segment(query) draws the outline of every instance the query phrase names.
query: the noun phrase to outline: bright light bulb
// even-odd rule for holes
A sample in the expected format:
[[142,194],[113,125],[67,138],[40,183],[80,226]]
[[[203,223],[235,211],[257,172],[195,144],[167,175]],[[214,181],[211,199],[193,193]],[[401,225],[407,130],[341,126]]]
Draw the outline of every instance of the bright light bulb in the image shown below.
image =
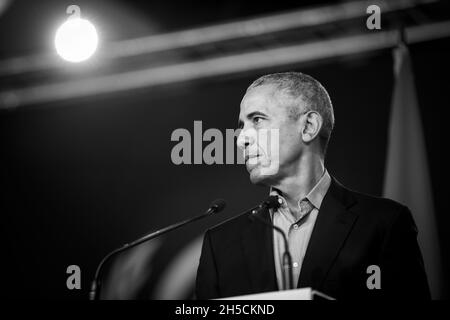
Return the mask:
[[79,18],[70,18],[60,26],[56,33],[55,40],[55,46],[58,54],[65,60],[72,62],[80,62],[85,60],[92,56],[92,55],[96,50],[98,42],[98,38],[96,30],[92,23],[87,20]]

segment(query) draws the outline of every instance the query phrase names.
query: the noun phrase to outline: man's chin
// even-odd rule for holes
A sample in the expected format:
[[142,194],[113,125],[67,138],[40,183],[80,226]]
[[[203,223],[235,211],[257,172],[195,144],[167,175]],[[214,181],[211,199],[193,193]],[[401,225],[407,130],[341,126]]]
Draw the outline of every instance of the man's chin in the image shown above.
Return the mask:
[[270,181],[274,180],[272,176],[263,174],[261,168],[253,168],[249,173],[251,183],[257,185],[270,185]]

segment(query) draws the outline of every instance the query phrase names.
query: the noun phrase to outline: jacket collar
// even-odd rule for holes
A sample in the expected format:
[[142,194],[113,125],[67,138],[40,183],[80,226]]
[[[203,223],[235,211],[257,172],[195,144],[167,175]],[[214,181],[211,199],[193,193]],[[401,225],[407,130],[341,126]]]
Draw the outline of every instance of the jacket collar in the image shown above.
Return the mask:
[[327,275],[344,244],[357,218],[357,214],[351,211],[351,207],[355,204],[356,200],[350,191],[345,188],[333,177],[330,187],[324,199],[317,218],[308,246],[304,259],[297,287],[311,287],[315,289],[320,289]]
[[[342,186],[333,176],[330,186],[322,202],[320,209],[307,249],[297,287],[311,287],[319,290],[342,247],[357,218],[357,214],[353,213],[350,209],[356,201],[351,192]],[[276,277],[273,250],[273,231],[261,222],[249,219],[248,226],[241,236],[241,242],[249,279],[252,287],[252,292],[274,291],[278,289]],[[263,210],[259,213],[262,218],[271,223],[269,210]]]

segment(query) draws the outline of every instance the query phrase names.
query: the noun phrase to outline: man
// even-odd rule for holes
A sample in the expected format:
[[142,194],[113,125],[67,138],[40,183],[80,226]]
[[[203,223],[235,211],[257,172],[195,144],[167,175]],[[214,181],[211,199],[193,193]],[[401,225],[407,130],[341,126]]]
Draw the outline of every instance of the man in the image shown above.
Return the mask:
[[[422,258],[417,242],[417,230],[410,211],[404,206],[391,200],[379,198],[351,191],[340,184],[326,169],[324,163],[327,147],[334,125],[334,115],[331,101],[325,88],[315,79],[302,73],[290,72],[263,76],[251,84],[242,100],[239,118],[241,131],[237,141],[239,147],[244,149],[247,169],[252,183],[270,187],[270,194],[279,196],[283,203],[277,210],[264,210],[260,213],[262,218],[283,230],[288,240],[292,261],[293,279],[296,288],[310,287],[337,299],[387,298],[398,299],[404,298],[429,299],[430,295]],[[197,276],[196,294],[199,299],[206,299],[241,295],[283,289],[283,257],[284,247],[281,235],[259,221],[249,218],[249,212],[229,220],[207,231],[205,235]],[[276,153],[266,145],[267,139],[258,139],[260,132],[277,132],[278,140]]]

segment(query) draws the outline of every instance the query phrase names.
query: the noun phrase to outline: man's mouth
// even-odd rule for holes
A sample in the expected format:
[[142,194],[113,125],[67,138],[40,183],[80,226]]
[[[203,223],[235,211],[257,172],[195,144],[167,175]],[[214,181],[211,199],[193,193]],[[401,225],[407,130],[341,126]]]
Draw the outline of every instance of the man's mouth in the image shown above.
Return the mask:
[[260,154],[255,154],[257,155],[246,155],[245,158],[245,162],[247,163],[249,159],[254,158],[256,158],[260,156]]

